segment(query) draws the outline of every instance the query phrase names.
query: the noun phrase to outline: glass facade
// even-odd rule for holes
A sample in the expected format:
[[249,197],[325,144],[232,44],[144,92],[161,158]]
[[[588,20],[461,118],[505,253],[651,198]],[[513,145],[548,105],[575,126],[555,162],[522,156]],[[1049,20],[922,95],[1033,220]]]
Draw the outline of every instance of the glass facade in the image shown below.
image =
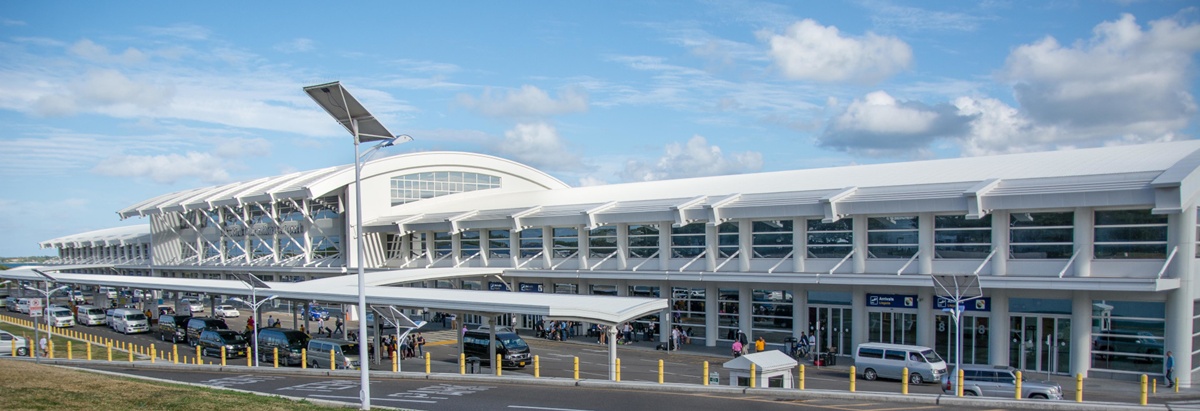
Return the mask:
[[719,257],[728,258],[738,252],[740,244],[738,230],[738,222],[726,222],[717,225],[718,253]]
[[553,237],[552,254],[554,258],[567,258],[571,257],[577,253],[579,245],[579,230],[574,227],[555,227],[552,229]]
[[447,171],[439,171],[437,172],[424,172],[392,177],[390,181],[392,206],[446,195],[501,187],[501,177],[469,172]]
[[1094,253],[1096,258],[1109,259],[1164,259],[1167,254],[1167,215],[1152,215],[1148,209],[1142,210],[1129,210],[1095,211]]
[[694,223],[678,227],[671,226],[671,258],[692,258],[698,256],[704,252],[706,244],[705,231],[705,225],[702,223]]
[[1071,257],[1073,250],[1073,231],[1074,221],[1073,212],[1049,212],[1047,213],[1014,213],[1010,215],[1010,257],[1016,259],[1066,259]]
[[451,232],[434,232],[434,245],[433,256],[436,258],[450,254],[452,251],[453,244]]
[[658,253],[659,241],[659,229],[658,225],[634,225],[632,224],[627,227],[628,231],[628,257],[635,258],[650,258]]
[[753,335],[757,338],[762,336],[767,343],[781,343],[787,338],[792,336],[793,316],[793,296],[791,291],[775,289],[753,289],[752,294],[752,303]]
[[918,217],[912,216],[895,216],[893,217],[874,217],[868,219],[868,229],[867,233],[868,253],[869,258],[912,258],[918,251]]
[[766,221],[753,221],[752,226],[752,242],[753,258],[783,258],[792,252],[794,233],[792,220],[768,220]]
[[673,323],[680,326],[693,340],[703,341],[706,334],[706,289],[702,287],[695,288],[681,287],[672,287]]
[[469,230],[468,231],[464,231],[459,234],[461,251],[460,256],[463,258],[470,258],[481,252],[480,231]]
[[520,231],[519,236],[519,250],[521,258],[527,258],[535,256],[542,252],[543,238],[543,230],[539,227],[537,228],[528,228]]
[[740,329],[739,318],[740,303],[739,300],[739,290],[723,288],[718,290],[718,340],[732,341]]
[[824,223],[819,219],[809,219],[807,223],[807,252],[809,258],[842,258],[848,255],[853,247],[852,219],[842,219],[832,223]]
[[507,258],[511,256],[511,231],[506,229],[495,229],[493,230],[488,230],[488,253],[489,257],[503,258]]
[[945,259],[967,258],[972,259],[985,259],[991,250],[992,215],[989,214],[980,219],[969,219],[961,215],[940,215],[934,217],[934,231],[935,253],[934,258]]
[[590,230],[588,234],[589,238],[589,257],[596,258],[604,258],[617,251],[617,230],[616,226],[601,226]]
[[1165,350],[1165,304],[1160,302],[1142,302],[1094,300],[1092,306],[1092,368],[1126,372],[1155,374],[1162,373]]

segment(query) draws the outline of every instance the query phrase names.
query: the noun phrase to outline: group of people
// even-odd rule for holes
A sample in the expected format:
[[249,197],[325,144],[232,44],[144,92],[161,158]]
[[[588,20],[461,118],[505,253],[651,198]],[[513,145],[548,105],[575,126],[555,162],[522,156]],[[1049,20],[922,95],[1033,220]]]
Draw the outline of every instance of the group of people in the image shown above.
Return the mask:
[[426,343],[425,339],[419,331],[411,335],[406,337],[399,341],[395,336],[388,335],[383,337],[383,346],[387,348],[387,352],[388,360],[392,360],[398,354],[400,359],[406,359],[424,356],[423,347]]
[[535,324],[535,331],[538,337],[558,341],[564,341],[569,338],[575,336],[575,328],[578,324],[573,321],[548,321],[543,319]]

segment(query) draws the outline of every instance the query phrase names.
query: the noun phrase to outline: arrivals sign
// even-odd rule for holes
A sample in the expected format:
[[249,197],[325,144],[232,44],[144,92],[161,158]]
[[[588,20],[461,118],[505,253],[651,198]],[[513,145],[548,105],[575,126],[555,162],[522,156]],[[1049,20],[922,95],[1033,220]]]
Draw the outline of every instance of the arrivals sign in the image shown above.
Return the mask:
[[917,295],[882,294],[866,294],[867,302],[868,307],[906,308],[912,309],[917,307]]
[[[965,302],[963,309],[963,311],[969,311],[990,312],[990,297],[982,297],[980,298]],[[939,296],[936,301],[936,308],[941,309],[952,308],[953,301]]]

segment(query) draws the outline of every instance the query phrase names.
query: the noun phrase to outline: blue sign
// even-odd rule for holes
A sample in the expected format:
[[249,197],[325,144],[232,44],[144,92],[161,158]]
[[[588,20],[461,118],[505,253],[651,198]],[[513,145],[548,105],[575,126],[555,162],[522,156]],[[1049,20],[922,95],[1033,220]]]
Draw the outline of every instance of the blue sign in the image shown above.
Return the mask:
[[488,287],[489,291],[509,291],[507,285],[503,282],[497,282],[493,281],[488,283]]
[[535,292],[539,293],[543,292],[543,283],[519,283],[519,292]]
[[[990,297],[984,297],[976,299],[970,301],[966,301],[962,307],[963,312],[964,311],[990,312]],[[937,297],[936,303],[937,308],[952,308],[953,300],[947,299],[943,297]]]
[[872,307],[907,308],[912,309],[917,307],[917,295],[876,294],[866,294],[867,302],[867,306]]

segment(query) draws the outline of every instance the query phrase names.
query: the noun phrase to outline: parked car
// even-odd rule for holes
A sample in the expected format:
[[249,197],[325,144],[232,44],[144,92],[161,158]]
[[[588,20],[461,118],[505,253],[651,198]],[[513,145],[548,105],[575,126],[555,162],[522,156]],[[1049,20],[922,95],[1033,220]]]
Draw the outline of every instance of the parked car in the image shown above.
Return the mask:
[[201,318],[193,317],[188,320],[185,333],[187,343],[191,346],[197,346],[201,334],[204,330],[213,329],[227,329],[229,328],[223,319],[208,317]]
[[360,362],[358,343],[345,340],[321,338],[309,339],[307,351],[308,359],[312,368],[317,369],[327,369],[331,368],[330,361],[331,356],[329,352],[333,352],[334,367],[338,369],[358,369]]
[[95,306],[89,305],[81,305],[76,307],[76,322],[81,325],[105,325],[106,321],[105,310]]
[[[907,345],[875,343],[862,343],[855,349],[854,360],[858,371],[865,380],[875,380],[876,378],[907,379],[913,384],[921,384],[927,381],[938,381],[947,371],[947,365],[933,349],[927,347]],[[904,368],[908,369],[909,375],[904,375]]]
[[149,332],[149,319],[141,312],[135,309],[123,309],[113,309],[111,326],[115,331],[127,334],[145,332]]
[[220,318],[235,318],[240,316],[240,312],[236,308],[231,305],[225,304],[216,306],[213,310],[213,316]]
[[[963,396],[982,396],[1008,398],[1014,398],[1016,391],[1016,368],[1005,366],[969,365],[963,364]],[[1063,392],[1061,385],[1051,381],[1031,381],[1026,379],[1023,374],[1022,379],[1021,398],[1062,400]],[[943,392],[947,394],[956,393],[957,373],[953,371],[942,377],[941,386]]]
[[[509,332],[496,332],[495,337],[496,354],[501,356],[502,366],[522,368],[533,361],[529,346],[519,335]],[[489,354],[489,331],[483,331],[475,330],[466,332],[463,337],[463,350],[465,355],[478,357],[485,363],[491,363],[492,358]]]
[[183,298],[178,300],[176,306],[176,312],[181,313],[186,311],[191,313],[204,312],[205,306],[201,300],[192,298]]
[[173,343],[178,343],[181,341],[187,341],[187,324],[192,317],[188,315],[165,314],[159,316],[159,320],[156,329],[159,336],[162,341],[170,341]]
[[202,356],[220,356],[224,346],[226,358],[243,357],[247,355],[247,351],[248,343],[242,334],[235,331],[224,329],[209,329],[203,331],[198,340],[198,346],[201,350]]
[[71,327],[75,325],[75,319],[70,309],[61,307],[50,307],[45,310],[49,321],[54,327]]
[[330,318],[330,314],[328,310],[318,305],[313,305],[309,304],[306,315],[313,321],[322,320],[327,320]]
[[257,338],[258,351],[260,361],[267,362],[273,362],[276,348],[279,353],[279,363],[285,365],[300,365],[303,361],[302,349],[306,348],[310,337],[304,333],[297,330],[270,327],[260,329]]
[[27,357],[29,354],[29,348],[28,341],[23,337],[14,335],[6,331],[0,330],[0,355],[11,356],[13,355],[13,347],[16,346],[16,356],[21,357]]

